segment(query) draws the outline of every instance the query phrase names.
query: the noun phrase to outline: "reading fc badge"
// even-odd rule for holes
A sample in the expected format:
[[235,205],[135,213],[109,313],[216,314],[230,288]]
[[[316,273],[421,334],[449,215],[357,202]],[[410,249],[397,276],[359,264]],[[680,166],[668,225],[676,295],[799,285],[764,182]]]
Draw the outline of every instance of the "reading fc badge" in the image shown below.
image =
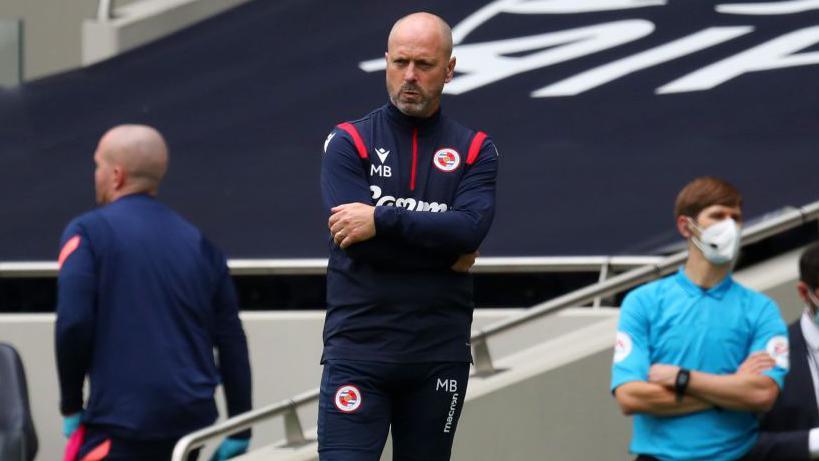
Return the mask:
[[358,388],[352,385],[344,385],[338,389],[335,395],[335,406],[341,411],[347,413],[351,413],[357,410],[360,406],[362,402],[362,395]]
[[433,164],[440,170],[446,172],[451,172],[457,169],[461,162],[459,153],[453,149],[449,148],[443,148],[436,151],[433,157]]

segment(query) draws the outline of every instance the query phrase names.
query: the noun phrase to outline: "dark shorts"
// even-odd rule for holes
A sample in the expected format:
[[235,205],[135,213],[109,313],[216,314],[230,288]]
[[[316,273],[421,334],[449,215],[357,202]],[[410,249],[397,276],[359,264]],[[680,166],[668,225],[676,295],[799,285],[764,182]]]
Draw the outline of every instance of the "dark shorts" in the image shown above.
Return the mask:
[[327,360],[324,365],[319,406],[318,425],[319,461],[378,461],[391,426],[392,430],[394,461],[442,461],[449,460],[455,432],[465,396],[470,364],[457,362],[399,364],[376,362],[337,360]]
[[[85,437],[76,461],[170,461],[177,439],[154,441],[137,441],[111,436],[103,428],[87,427]],[[188,461],[196,461],[198,456],[198,449],[189,455]]]

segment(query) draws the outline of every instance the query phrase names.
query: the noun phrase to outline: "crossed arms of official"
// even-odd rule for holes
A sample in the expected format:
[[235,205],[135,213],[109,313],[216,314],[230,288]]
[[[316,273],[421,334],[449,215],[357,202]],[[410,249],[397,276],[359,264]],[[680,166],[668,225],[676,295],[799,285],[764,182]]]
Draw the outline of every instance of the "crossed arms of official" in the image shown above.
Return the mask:
[[720,375],[691,370],[686,393],[681,399],[677,399],[674,386],[680,367],[666,364],[655,364],[650,367],[648,381],[633,381],[622,384],[615,389],[615,397],[624,414],[646,413],[658,416],[674,416],[702,411],[718,407],[733,410],[763,412],[771,409],[779,393],[779,388],[775,381],[762,373],[776,366],[775,360],[765,352],[758,352],[750,355],[734,374]]
[[467,271],[474,263],[478,248],[487,233],[494,215],[495,184],[497,169],[497,153],[489,139],[485,140],[477,159],[462,176],[452,204],[446,212],[419,211],[393,206],[373,206],[367,173],[351,141],[342,132],[328,143],[322,162],[321,182],[323,199],[329,213],[328,227],[335,243],[354,259],[395,267],[425,269],[450,269],[461,272]]

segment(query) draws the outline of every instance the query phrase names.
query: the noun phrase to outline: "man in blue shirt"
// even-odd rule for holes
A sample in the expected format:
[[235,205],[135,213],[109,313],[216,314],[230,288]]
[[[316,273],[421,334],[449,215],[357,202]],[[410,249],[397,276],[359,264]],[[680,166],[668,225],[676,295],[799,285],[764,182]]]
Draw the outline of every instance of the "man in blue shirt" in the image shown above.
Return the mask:
[[690,182],[678,195],[675,212],[678,231],[688,240],[689,256],[684,266],[676,274],[638,288],[629,293],[622,303],[613,363],[611,388],[624,414],[634,416],[631,452],[638,455],[638,460],[689,460],[728,461],[741,459],[755,445],[758,429],[756,413],[769,409],[777,398],[789,366],[787,329],[776,304],[766,296],[742,286],[733,280],[730,273],[739,248],[739,228],[741,221],[741,195],[733,186],[717,178],[703,177]]
[[[167,149],[163,137],[151,127],[127,124],[112,129],[103,136],[95,153],[95,185],[98,208],[71,221],[62,235],[59,262],[56,350],[65,435],[70,437],[69,449],[77,460],[169,460],[177,438],[213,423],[218,415],[213,394],[220,380],[223,384],[230,416],[251,410],[250,370],[245,336],[238,316],[237,301],[224,256],[196,228],[155,198],[167,166]],[[226,439],[212,459],[224,459],[246,451],[251,433],[245,432]],[[83,384],[88,375],[91,395],[84,403]],[[218,365],[214,359],[214,347],[219,351]]]
[[419,12],[398,20],[389,36],[386,56],[389,103],[358,120],[341,124],[326,138],[321,175],[322,193],[328,216],[330,254],[327,275],[327,312],[324,331],[323,371],[318,422],[319,456],[322,461],[378,461],[391,427],[395,460],[448,460],[465,395],[471,358],[470,335],[473,306],[473,280],[468,272],[494,216],[497,152],[486,134],[465,127],[443,114],[439,105],[444,84],[452,79],[455,65],[450,27],[438,16]]

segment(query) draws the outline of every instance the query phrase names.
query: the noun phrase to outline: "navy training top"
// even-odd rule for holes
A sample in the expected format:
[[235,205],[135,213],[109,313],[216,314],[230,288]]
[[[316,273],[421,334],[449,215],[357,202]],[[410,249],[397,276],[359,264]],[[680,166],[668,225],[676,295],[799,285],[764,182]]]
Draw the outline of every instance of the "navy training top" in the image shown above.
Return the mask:
[[331,208],[344,203],[359,202],[375,206],[376,237],[341,250],[329,236],[330,254],[327,273],[327,309],[324,331],[324,350],[322,360],[339,359],[403,362],[471,361],[470,335],[473,306],[473,280],[470,274],[453,272],[450,268],[460,255],[476,251],[486,235],[494,215],[496,178],[498,159],[497,150],[486,134],[466,128],[438,111],[429,118],[422,119],[406,116],[390,103],[356,121],[338,125],[326,139],[321,171],[321,190],[328,217]]
[[[61,243],[56,332],[56,352],[61,391],[61,413],[68,415],[83,409],[83,380],[89,374],[90,394],[83,419],[84,423],[105,428],[112,435],[135,440],[174,439],[213,423],[218,415],[213,395],[221,376],[225,389],[228,412],[231,416],[251,409],[251,384],[246,340],[238,315],[237,299],[224,256],[193,226],[172,210],[148,195],[137,194],[123,197],[108,205],[86,213],[70,222],[63,234]],[[214,358],[214,346],[219,352],[218,367]]]

